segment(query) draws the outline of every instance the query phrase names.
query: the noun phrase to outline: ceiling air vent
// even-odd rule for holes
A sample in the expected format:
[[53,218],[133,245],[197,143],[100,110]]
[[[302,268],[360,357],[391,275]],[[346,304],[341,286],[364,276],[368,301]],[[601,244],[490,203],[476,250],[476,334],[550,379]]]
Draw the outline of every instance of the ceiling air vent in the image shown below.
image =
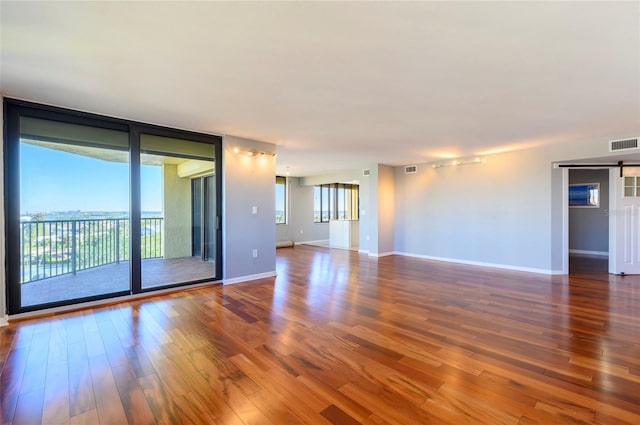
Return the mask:
[[417,166],[415,165],[408,165],[410,166],[405,166],[404,170],[405,172],[405,174],[412,174],[417,172]]
[[363,176],[369,176],[370,174],[370,169],[363,169]]
[[631,139],[614,140],[610,141],[610,152],[625,150],[638,149],[638,138],[629,138]]

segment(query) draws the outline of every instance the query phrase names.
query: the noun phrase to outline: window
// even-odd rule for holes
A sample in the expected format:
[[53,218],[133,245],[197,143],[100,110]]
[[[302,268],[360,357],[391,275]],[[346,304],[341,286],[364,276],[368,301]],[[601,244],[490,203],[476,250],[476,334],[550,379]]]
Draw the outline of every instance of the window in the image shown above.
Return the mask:
[[[4,172],[7,227],[6,234],[6,261],[8,312],[13,314],[143,292],[149,290],[220,279],[222,273],[221,230],[217,225],[221,214],[221,183],[218,159],[221,155],[221,137],[178,130],[15,100],[5,99],[5,163]],[[191,181],[201,178],[205,197],[197,203]],[[204,247],[204,254],[196,256],[191,248],[196,242]],[[193,220],[195,216],[202,217],[201,224]]]
[[286,177],[276,176],[275,187],[275,220],[276,224],[286,224],[287,198],[287,184]]
[[327,222],[330,220],[359,220],[359,186],[354,184],[333,183],[314,186],[314,222]]
[[624,197],[640,197],[640,177],[630,176],[632,177],[624,177]]
[[331,209],[329,191],[329,185],[321,185],[321,197],[322,201],[321,210],[321,222],[328,222],[330,218],[330,211]]

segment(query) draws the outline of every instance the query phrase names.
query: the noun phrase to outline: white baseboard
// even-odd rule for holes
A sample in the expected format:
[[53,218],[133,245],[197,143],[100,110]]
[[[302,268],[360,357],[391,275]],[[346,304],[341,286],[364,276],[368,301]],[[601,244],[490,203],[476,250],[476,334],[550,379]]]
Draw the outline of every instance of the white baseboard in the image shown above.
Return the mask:
[[5,315],[4,317],[0,317],[0,327],[8,326],[9,324],[8,320],[8,316]]
[[286,240],[284,241],[280,241],[276,242],[276,248],[294,247],[295,243],[293,240]]
[[[397,253],[393,251],[389,252],[377,253],[369,253],[369,256],[378,258],[383,257],[394,255],[398,254]],[[403,254],[399,254],[397,255],[401,255]]]
[[225,285],[229,285],[244,282],[267,278],[278,276],[277,275],[276,271],[267,272],[256,274],[237,277],[235,278],[225,279],[221,282]]
[[358,250],[358,253],[365,254],[369,254],[369,250]]
[[608,257],[610,253],[603,251],[597,251],[585,250],[569,249],[569,254],[587,255],[604,257]]
[[295,245],[301,245],[308,244],[312,245],[317,244],[327,244],[329,243],[329,239],[325,239],[321,240],[315,240],[305,241],[295,242]]
[[562,271],[554,270],[533,268],[527,267],[514,266],[502,264],[472,261],[457,259],[424,255],[415,254],[403,252],[394,252],[395,255],[438,261],[449,262],[461,264],[478,266],[495,268],[518,271],[551,275],[558,274],[564,274]]

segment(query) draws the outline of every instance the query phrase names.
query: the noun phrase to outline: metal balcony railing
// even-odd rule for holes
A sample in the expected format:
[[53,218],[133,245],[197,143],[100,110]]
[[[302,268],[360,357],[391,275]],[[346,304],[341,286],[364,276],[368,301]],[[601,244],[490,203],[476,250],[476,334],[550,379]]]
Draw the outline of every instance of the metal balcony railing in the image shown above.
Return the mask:
[[[20,259],[20,282],[25,283],[97,267],[129,260],[130,253],[129,244],[130,220],[126,219],[93,219],[26,221],[20,223],[21,254]],[[142,218],[141,223],[141,259],[162,258],[162,218]]]

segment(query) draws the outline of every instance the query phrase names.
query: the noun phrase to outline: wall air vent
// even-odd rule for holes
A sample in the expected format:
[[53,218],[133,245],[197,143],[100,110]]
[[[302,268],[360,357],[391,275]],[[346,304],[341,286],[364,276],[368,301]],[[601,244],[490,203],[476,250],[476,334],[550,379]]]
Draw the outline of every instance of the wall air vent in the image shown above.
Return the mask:
[[412,174],[417,172],[417,166],[415,165],[410,165],[404,167],[405,174]]
[[370,174],[370,169],[363,169],[363,176],[369,176]]
[[609,151],[612,152],[624,150],[629,150],[638,149],[639,145],[638,142],[638,138],[628,138],[630,139],[614,140],[609,141]]

